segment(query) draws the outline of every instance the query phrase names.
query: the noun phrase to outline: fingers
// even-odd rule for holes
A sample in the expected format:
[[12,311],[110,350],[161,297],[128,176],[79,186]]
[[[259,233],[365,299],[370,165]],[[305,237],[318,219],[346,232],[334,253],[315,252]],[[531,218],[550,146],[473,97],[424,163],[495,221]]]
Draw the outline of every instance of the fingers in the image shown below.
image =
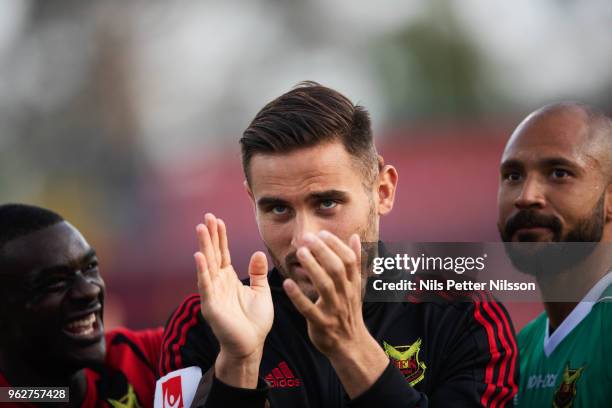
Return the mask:
[[310,280],[317,290],[320,296],[325,300],[333,302],[335,295],[335,285],[329,274],[321,266],[308,247],[300,247],[297,252],[297,256],[301,264],[309,273]]
[[265,288],[269,287],[267,278],[268,268],[267,258],[263,252],[257,250],[252,256],[249,263],[248,271],[250,279],[250,286],[253,288]]
[[199,224],[196,228],[199,250],[206,258],[207,264],[213,277],[222,269],[232,264],[229,250],[226,225],[222,220],[217,218],[212,213],[206,213],[204,219],[204,224]]
[[292,279],[286,279],[283,283],[283,287],[287,295],[298,311],[308,320],[316,324],[322,324],[324,320],[322,312],[318,308],[301,290]]
[[205,216],[205,223],[208,229],[212,244],[213,251],[215,258],[214,258],[218,266],[222,265],[221,264],[221,252],[219,244],[220,238],[219,240],[219,235],[218,222],[216,217],[211,213],[207,213]]
[[337,290],[344,291],[346,290],[347,281],[352,280],[356,273],[356,267],[357,257],[354,251],[337,237],[326,231],[320,231],[317,237],[313,234],[307,234],[304,238],[304,240],[320,266],[324,271],[332,280],[335,285]]
[[213,247],[212,241],[210,236],[209,229],[204,224],[199,224],[196,228],[200,250],[200,251],[206,259],[206,264],[213,280],[218,273],[218,264],[216,260],[216,256]]
[[353,234],[349,240],[349,246],[352,250],[356,257],[355,266],[352,272],[353,273],[349,272],[349,280],[353,281],[356,277],[357,279],[361,280],[362,274],[362,257],[361,240],[358,234]]
[[231,258],[228,244],[228,240],[226,228],[224,221],[222,219],[218,219],[218,232],[220,240],[221,265],[221,269],[231,265]]
[[[324,243],[328,246],[335,258],[339,258],[344,267],[343,271],[348,279],[352,281],[359,270],[360,266],[361,251],[360,246],[360,240],[358,234],[351,235],[348,245],[335,235],[327,231],[319,231],[319,236]],[[337,260],[335,259],[330,260],[330,267],[334,267],[338,268]],[[326,267],[323,263],[322,267]]]
[[209,298],[213,289],[210,273],[207,264],[205,256],[200,252],[196,252],[194,255],[197,271],[197,279],[199,291],[202,301]]
[[205,243],[204,234],[207,233],[206,226],[202,224],[198,224],[196,227],[196,232],[198,244],[198,248],[200,252],[204,253],[205,247]]

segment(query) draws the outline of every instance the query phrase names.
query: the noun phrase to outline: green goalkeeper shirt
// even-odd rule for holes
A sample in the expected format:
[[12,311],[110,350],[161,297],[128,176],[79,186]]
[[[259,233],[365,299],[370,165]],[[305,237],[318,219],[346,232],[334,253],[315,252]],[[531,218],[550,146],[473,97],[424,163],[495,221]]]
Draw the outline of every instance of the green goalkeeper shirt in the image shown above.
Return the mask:
[[588,408],[612,407],[612,272],[610,272],[596,284],[553,333],[549,336],[549,322],[545,312],[528,324],[519,334],[520,380],[519,392],[515,398],[515,406],[520,407]]

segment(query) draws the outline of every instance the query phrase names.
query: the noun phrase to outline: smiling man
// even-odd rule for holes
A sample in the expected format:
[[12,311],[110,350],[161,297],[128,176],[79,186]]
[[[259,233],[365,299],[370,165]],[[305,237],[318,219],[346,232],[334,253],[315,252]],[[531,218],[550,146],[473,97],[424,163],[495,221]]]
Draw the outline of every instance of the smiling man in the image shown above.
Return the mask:
[[[161,341],[161,329],[136,332],[120,329],[104,333],[103,314],[105,286],[100,273],[96,253],[77,229],[56,213],[42,208],[20,204],[0,205],[0,334],[0,387],[70,387],[70,407],[141,407],[152,406],[155,378],[155,367],[158,361]],[[15,407],[28,407],[28,403],[14,402]]]
[[232,266],[225,223],[210,213],[197,229],[200,251],[195,254],[200,296],[190,296],[174,313],[166,326],[155,402],[158,407],[194,406],[293,407],[439,407],[504,406],[516,392],[516,349],[513,330],[505,311],[497,302],[480,298],[474,302],[363,303],[364,277],[362,273],[362,243],[378,243],[380,218],[392,210],[398,175],[394,167],[387,164],[375,151],[368,112],[337,92],[314,83],[305,83],[272,101],[259,112],[244,133],[241,142],[246,191],[253,202],[258,229],[275,267],[269,272],[265,254],[257,251],[250,260],[248,281],[240,282]]
[[545,312],[525,327],[518,336],[521,362],[521,381],[516,405],[523,407],[608,407],[612,398],[612,211],[612,121],[601,113],[578,103],[561,103],[544,107],[531,114],[518,126],[506,145],[500,166],[499,209],[498,227],[513,262],[520,270],[536,276],[544,298]]

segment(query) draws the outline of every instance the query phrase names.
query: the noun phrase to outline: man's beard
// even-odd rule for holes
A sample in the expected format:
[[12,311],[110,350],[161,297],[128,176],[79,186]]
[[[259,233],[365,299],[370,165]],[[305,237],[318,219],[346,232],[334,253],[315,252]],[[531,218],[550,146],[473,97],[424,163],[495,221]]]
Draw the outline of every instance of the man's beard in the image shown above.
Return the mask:
[[[604,197],[603,193],[590,215],[577,222],[576,226],[563,236],[561,222],[557,217],[544,215],[532,210],[524,210],[520,211],[509,219],[503,228],[498,227],[501,238],[505,243],[505,250],[513,265],[520,271],[535,276],[552,276],[577,265],[589,256],[603,237],[604,223]],[[527,234],[520,237],[520,242],[512,242],[512,237],[518,229],[532,227],[549,228],[553,235],[552,242],[532,242],[533,237]]]
[[[308,298],[314,302],[320,296],[311,280],[297,279],[295,269],[299,265],[299,261],[297,257],[297,250],[292,252],[286,256],[283,262],[274,254],[268,246],[266,246],[274,265],[284,279],[289,278],[293,279]],[[366,226],[357,231],[362,243],[362,253],[367,250],[367,259],[372,258],[369,253],[369,248],[376,248],[378,240],[378,226],[374,204],[370,200],[370,207],[367,224]]]

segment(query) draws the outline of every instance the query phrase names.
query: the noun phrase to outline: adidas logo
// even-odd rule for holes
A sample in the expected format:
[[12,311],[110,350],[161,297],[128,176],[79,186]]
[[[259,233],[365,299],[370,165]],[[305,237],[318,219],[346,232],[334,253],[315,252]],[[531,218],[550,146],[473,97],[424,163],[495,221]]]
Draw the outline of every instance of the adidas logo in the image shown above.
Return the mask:
[[301,386],[301,380],[295,377],[293,373],[285,361],[282,361],[276,368],[272,369],[270,373],[264,377],[267,383],[268,383],[270,388],[293,388]]

